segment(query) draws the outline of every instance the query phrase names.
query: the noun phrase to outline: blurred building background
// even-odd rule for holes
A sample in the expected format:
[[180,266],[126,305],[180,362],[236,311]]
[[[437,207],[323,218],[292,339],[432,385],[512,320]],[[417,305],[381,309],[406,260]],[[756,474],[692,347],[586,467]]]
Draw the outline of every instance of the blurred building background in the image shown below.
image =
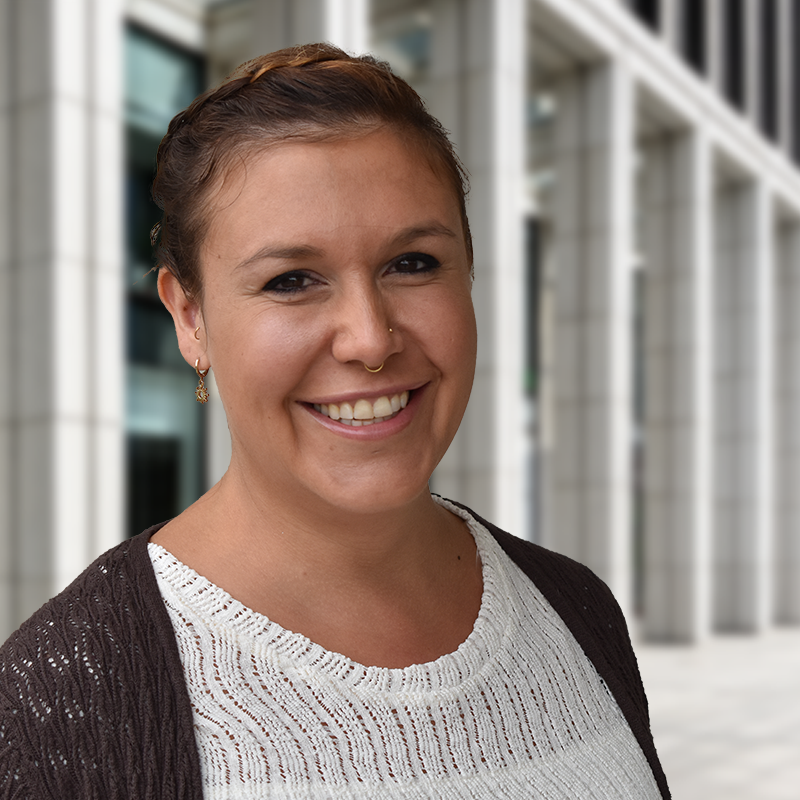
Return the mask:
[[[800,625],[800,3],[780,0],[0,0],[0,601],[0,640],[110,545],[180,511],[223,474],[230,454],[224,412],[214,399],[203,408],[194,401],[195,374],[179,355],[170,318],[157,299],[148,233],[159,214],[149,196],[155,151],[171,117],[244,59],[290,44],[328,39],[351,51],[374,51],[414,85],[450,132],[472,178],[470,215],[475,241],[475,301],[481,334],[475,388],[462,428],[433,480],[434,490],[468,504],[503,527],[584,561],[611,586],[642,640],[693,644],[710,653],[723,632],[745,632],[777,648],[777,625]],[[645,676],[660,674],[647,650]]]
[[629,617],[649,640],[702,643],[718,631],[761,633],[778,624],[800,625],[800,5],[789,0],[52,0],[0,0],[0,457],[0,640],[106,547],[180,511],[223,474],[229,453],[224,413],[217,401],[203,408],[194,401],[195,372],[180,358],[170,318],[156,296],[148,233],[159,214],[149,197],[155,151],[171,117],[244,59],[291,43],[324,40],[384,57],[416,87],[448,129],[472,177],[470,215],[475,241],[475,298],[481,337],[475,388],[461,431],[433,479],[434,490],[465,502],[503,527],[586,562],[611,586]]

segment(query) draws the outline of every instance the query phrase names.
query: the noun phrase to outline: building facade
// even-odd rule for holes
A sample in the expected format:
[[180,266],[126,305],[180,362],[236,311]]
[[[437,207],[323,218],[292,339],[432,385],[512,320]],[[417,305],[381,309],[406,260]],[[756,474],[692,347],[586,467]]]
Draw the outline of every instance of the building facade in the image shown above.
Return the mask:
[[417,88],[453,139],[471,175],[470,217],[475,243],[474,295],[480,338],[475,386],[461,430],[432,480],[434,490],[466,503],[501,526],[585,562],[610,585],[628,615],[653,639],[696,643],[723,629],[757,632],[773,624],[800,624],[800,286],[800,9],[788,0],[28,0],[0,0],[0,356],[8,388],[0,394],[0,640],[107,547],[185,507],[224,472],[230,450],[221,404],[194,404],[194,373],[179,356],[169,318],[155,296],[148,232],[159,214],[148,197],[156,147],[170,118],[205,87],[251,56],[294,43],[329,40],[351,51],[378,53]]

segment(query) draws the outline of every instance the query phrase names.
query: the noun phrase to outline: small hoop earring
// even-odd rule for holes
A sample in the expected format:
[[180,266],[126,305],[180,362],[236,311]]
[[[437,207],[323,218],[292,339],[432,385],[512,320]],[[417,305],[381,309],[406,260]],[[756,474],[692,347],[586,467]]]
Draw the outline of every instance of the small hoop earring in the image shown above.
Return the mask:
[[204,379],[208,374],[210,367],[204,370],[199,369],[199,358],[197,358],[195,367],[198,378],[198,384],[195,390],[196,401],[202,404],[208,403],[209,395],[208,391],[204,383]]
[[365,364],[364,362],[364,366],[367,371],[371,373],[375,373],[380,372],[383,368],[385,362],[383,362],[376,368],[372,368]]
[[197,327],[194,332],[194,335],[195,339],[199,341],[198,331],[200,330],[200,326],[197,326]]

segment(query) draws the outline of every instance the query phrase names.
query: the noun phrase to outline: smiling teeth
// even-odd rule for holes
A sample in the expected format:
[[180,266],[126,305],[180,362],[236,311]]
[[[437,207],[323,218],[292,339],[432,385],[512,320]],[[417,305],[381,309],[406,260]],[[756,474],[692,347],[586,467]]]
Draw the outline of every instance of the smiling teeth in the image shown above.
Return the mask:
[[373,402],[363,399],[359,399],[353,404],[346,402],[339,404],[314,404],[314,409],[331,419],[350,426],[366,426],[385,421],[391,418],[407,405],[409,398],[409,391],[405,391],[390,397],[382,396]]

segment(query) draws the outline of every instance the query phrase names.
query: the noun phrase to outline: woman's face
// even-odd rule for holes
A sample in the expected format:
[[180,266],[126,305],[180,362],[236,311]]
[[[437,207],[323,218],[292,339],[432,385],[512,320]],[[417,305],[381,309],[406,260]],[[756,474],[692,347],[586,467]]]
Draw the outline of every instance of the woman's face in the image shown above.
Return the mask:
[[[178,327],[183,353],[193,366],[196,356],[214,371],[232,435],[233,467],[270,497],[305,507],[334,507],[368,513],[399,506],[419,496],[458,428],[470,394],[476,357],[476,329],[472,304],[470,271],[456,198],[421,155],[390,132],[380,131],[358,139],[323,143],[285,143],[251,155],[229,172],[211,204],[209,229],[200,254],[204,297],[198,318]],[[203,325],[200,342],[194,338],[192,323]]]

